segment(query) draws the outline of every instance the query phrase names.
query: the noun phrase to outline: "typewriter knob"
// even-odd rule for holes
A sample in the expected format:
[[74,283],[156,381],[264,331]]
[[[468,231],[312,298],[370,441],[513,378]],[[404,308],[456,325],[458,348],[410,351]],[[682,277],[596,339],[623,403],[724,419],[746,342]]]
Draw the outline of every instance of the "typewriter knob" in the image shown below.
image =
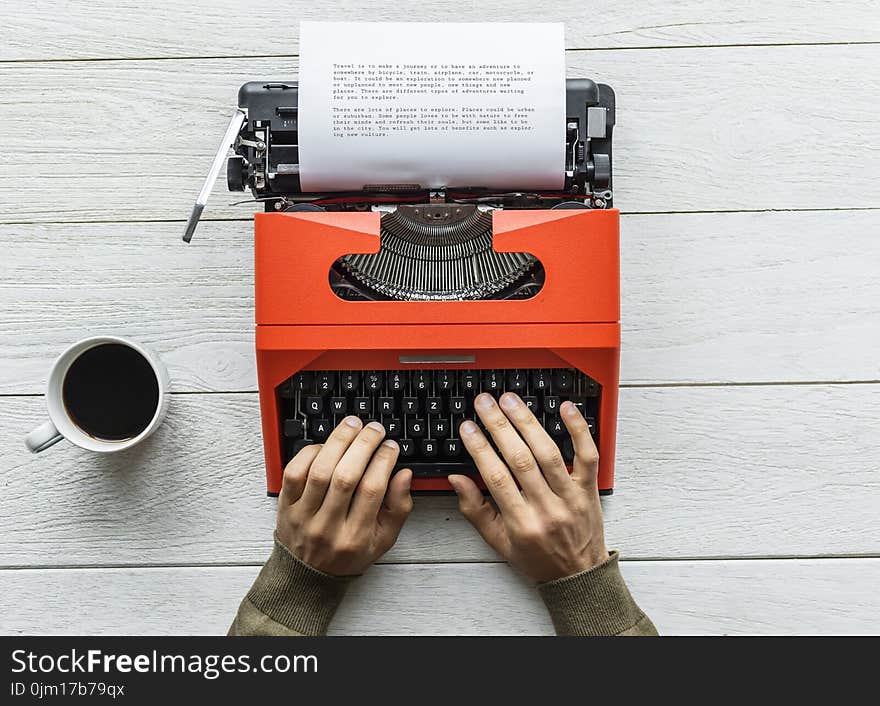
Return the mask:
[[611,177],[611,168],[610,155],[603,153],[595,153],[591,164],[592,172],[590,180],[594,190],[598,187],[608,187]]
[[229,158],[227,162],[227,183],[229,191],[244,191],[247,179],[247,164],[243,157],[235,155]]

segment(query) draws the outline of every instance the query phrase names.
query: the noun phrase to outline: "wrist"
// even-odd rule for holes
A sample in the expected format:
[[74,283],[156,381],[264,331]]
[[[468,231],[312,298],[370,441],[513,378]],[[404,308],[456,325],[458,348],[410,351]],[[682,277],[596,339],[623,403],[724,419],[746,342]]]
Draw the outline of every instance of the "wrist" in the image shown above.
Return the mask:
[[259,610],[274,621],[304,635],[325,635],[331,620],[343,598],[349,584],[354,577],[337,577],[317,570],[294,555],[280,540],[276,532],[273,551],[247,595],[247,599]]
[[580,572],[558,579],[538,584],[538,590],[549,611],[555,628],[558,635],[600,636],[605,635],[617,635],[630,630],[645,617],[630,594],[619,570],[619,556],[616,552],[606,553],[606,560]]

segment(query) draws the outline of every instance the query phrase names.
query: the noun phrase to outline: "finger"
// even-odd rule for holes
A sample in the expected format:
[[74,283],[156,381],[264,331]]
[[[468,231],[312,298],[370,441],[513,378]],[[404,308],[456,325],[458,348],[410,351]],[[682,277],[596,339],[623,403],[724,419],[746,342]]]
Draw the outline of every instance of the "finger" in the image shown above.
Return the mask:
[[483,539],[496,551],[506,559],[510,553],[510,541],[503,523],[503,518],[487,500],[471,478],[461,475],[449,475],[448,480],[457,494],[459,502],[459,508],[464,517],[471,523]]
[[591,435],[587,422],[574,404],[570,402],[564,402],[559,409],[564,423],[572,439],[575,453],[573,467],[572,478],[582,486],[588,488],[595,488],[597,484],[598,466],[599,458],[597,449]]
[[389,479],[399,454],[399,445],[391,439],[383,441],[373,456],[355,492],[348,517],[351,522],[365,531],[376,524],[378,514],[388,489]]
[[348,513],[354,492],[361,480],[372,456],[384,438],[386,429],[379,423],[374,421],[366,425],[355,437],[335,467],[320,512],[337,519],[344,519]]
[[512,393],[505,393],[500,400],[502,409],[530,448],[549,486],[558,496],[571,490],[571,479],[559,448],[531,411],[519,397]]
[[484,435],[473,421],[467,420],[461,424],[459,433],[466,449],[473,459],[486,485],[497,504],[502,514],[515,516],[522,512],[525,507],[525,501],[507,467],[491,447],[488,441]]
[[484,425],[491,435],[511,471],[518,481],[526,498],[538,499],[549,494],[549,488],[529,447],[513,426],[508,418],[490,394],[482,393],[475,398],[474,407]]
[[278,504],[293,504],[299,500],[304,490],[310,466],[321,449],[321,445],[311,444],[302,448],[287,465],[284,471],[281,491]]
[[302,507],[305,512],[314,514],[321,507],[335,467],[351,443],[358,434],[362,426],[361,420],[353,415],[344,419],[333,431],[313,461],[306,481],[306,485],[301,498]]
[[411,469],[402,469],[390,480],[384,503],[380,509],[378,519],[380,541],[386,550],[392,546],[398,537],[403,525],[413,508],[413,502],[410,491],[412,473]]

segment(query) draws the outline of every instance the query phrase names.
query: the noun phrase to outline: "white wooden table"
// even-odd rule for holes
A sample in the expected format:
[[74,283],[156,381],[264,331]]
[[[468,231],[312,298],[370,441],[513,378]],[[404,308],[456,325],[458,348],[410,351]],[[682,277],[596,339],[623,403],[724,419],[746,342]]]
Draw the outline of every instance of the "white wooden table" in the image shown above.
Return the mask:
[[[570,75],[590,76],[616,88],[615,201],[622,211],[623,356],[616,494],[604,502],[609,543],[625,556],[624,572],[639,601],[664,633],[867,633],[880,631],[880,127],[880,15],[873,0],[748,2],[544,2],[539,18],[528,0],[464,2],[454,18],[565,21]],[[449,19],[448,7],[404,2],[275,3],[259,8],[242,0],[37,0],[0,7],[0,307],[0,633],[222,633],[269,549],[275,502],[264,495],[253,348],[251,209],[235,206],[220,183],[193,245],[182,245],[182,227],[242,81],[296,76],[299,19]],[[420,498],[398,546],[356,586],[333,625],[334,633],[549,633],[552,627],[534,592],[483,545],[447,498]],[[100,459],[66,443],[37,457],[27,454],[21,437],[44,417],[43,385],[53,357],[77,337],[109,330],[154,345],[171,369],[174,393],[165,427],[141,449]]]

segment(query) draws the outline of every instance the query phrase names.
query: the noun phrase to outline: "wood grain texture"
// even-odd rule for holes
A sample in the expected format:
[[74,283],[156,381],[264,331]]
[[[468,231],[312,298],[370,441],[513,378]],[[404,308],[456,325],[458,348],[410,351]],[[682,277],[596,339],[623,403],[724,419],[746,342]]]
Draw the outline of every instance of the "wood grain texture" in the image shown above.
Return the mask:
[[[623,216],[621,226],[623,340],[621,378],[624,384],[860,380],[880,380],[880,311],[875,303],[880,300],[880,240],[876,239],[880,211]],[[0,225],[0,243],[9,277],[0,282],[0,392],[11,394],[41,393],[53,358],[76,339],[102,331],[125,334],[154,347],[168,363],[175,391],[252,391],[256,389],[253,347],[253,301],[252,225],[248,222],[207,222],[191,247],[180,242],[177,223],[32,225]]]
[[[253,4],[240,0],[195,0],[185,3],[161,0],[146,5],[135,0],[95,1],[36,0],[25,5],[5,3],[0,12],[3,40],[0,44],[0,60],[225,56],[296,54],[299,49],[299,21],[541,21],[566,23],[566,45],[571,48],[778,43],[880,41],[880,30],[875,6],[867,0],[845,3],[820,0],[782,0],[714,5],[710,14],[699,0],[672,3],[650,0],[622,5],[558,0],[542,6],[540,13],[527,0],[488,0],[478,3],[458,3],[451,14],[450,8],[406,0],[398,2],[363,0],[319,4],[296,0],[268,5],[255,11]],[[271,31],[251,31],[255,25]]]
[[[724,387],[625,389],[621,395],[616,494],[605,500],[607,542],[628,558],[666,558],[880,554],[880,450],[875,437],[880,424],[880,385]],[[66,444],[33,457],[20,440],[44,415],[41,398],[0,397],[0,414],[6,432],[0,440],[3,491],[0,495],[0,566],[224,564],[262,562],[271,537],[275,501],[266,498],[255,394],[175,395],[165,424],[148,442],[126,453],[99,457]],[[419,563],[498,560],[460,516],[452,497],[421,497],[397,545],[382,561]]]
[[[880,629],[880,599],[874,588],[880,581],[880,560],[874,559],[624,562],[621,567],[633,594],[663,634],[753,635],[792,634],[876,634]],[[0,570],[0,630],[5,634],[225,634],[241,599],[258,571],[257,567],[183,568],[138,569]],[[553,634],[548,615],[535,590],[506,567],[496,564],[377,566],[353,585],[331,627],[331,635],[360,635]]]
[[[880,207],[880,124],[873,116],[880,80],[878,72],[864,70],[880,60],[880,45],[846,45],[577,52],[568,53],[568,75],[586,75],[612,84],[618,95],[618,123],[615,133],[615,203],[625,212],[647,212]],[[0,64],[0,116],[17,127],[0,133],[0,218],[2,222],[186,219],[231,111],[239,85],[245,81],[296,76],[296,58],[16,63]],[[210,218],[242,217],[251,212],[252,206],[230,207],[225,184],[220,180],[205,215]],[[42,110],[50,99],[54,110]]]

